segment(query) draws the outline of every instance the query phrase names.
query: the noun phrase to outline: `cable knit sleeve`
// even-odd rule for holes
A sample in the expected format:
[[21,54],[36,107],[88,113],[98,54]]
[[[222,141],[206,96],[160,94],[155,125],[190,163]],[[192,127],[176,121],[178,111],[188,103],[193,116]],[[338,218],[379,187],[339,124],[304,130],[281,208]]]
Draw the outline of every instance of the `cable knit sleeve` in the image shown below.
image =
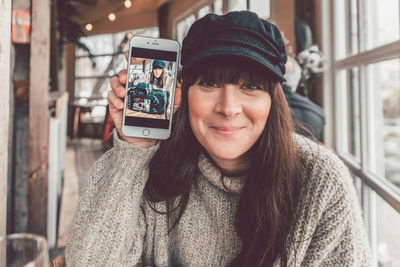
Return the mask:
[[368,244],[362,220],[360,208],[350,174],[346,166],[334,155],[323,150],[319,152],[322,154],[320,166],[316,166],[318,170],[313,176],[315,177],[308,186],[309,192],[308,206],[305,215],[310,223],[308,231],[311,235],[309,240],[303,240],[302,242],[309,242],[300,266],[371,266],[371,258]]
[[75,214],[69,234],[66,252],[67,266],[135,266],[140,260],[143,248],[143,240],[146,233],[146,224],[142,210],[143,189],[148,177],[148,164],[158,145],[145,149],[135,147],[119,139],[114,132],[114,147],[103,155],[94,165],[87,179],[85,190],[80,198],[77,210]]

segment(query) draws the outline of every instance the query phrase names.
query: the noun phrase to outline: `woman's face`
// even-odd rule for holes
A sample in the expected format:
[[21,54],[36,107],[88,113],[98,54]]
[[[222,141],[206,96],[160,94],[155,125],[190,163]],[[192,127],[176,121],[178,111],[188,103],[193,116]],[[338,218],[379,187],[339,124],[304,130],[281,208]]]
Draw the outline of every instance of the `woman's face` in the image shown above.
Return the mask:
[[232,172],[242,171],[248,167],[248,159],[245,154],[253,145],[262,133],[267,121],[271,105],[271,98],[269,93],[256,86],[241,83],[237,84],[224,84],[220,85],[204,84],[198,82],[190,87],[188,92],[189,114],[190,122],[193,133],[199,142],[219,166],[227,171]]
[[161,74],[162,75],[163,70],[164,69],[160,68],[157,67],[153,69],[153,74],[157,79],[160,78]]

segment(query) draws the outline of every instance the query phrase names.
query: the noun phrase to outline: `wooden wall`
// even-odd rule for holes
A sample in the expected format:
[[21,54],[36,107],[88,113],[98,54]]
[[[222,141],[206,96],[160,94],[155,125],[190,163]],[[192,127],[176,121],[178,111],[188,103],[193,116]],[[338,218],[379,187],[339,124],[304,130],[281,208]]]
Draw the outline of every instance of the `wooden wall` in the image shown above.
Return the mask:
[[[0,131],[0,236],[4,236],[6,234],[7,204],[7,191],[9,144],[9,135],[10,113],[10,99],[11,77],[10,69],[11,33],[11,1],[7,0],[0,0],[0,47],[0,92],[1,96],[0,115],[0,120],[1,124]],[[0,247],[0,266],[5,266],[4,257],[5,250]]]
[[125,31],[136,29],[151,27],[157,26],[157,10],[149,11],[143,13],[137,14],[133,17],[132,15],[122,15],[118,17],[118,27],[116,27],[107,19],[101,21],[95,24],[94,29],[87,35],[92,35],[110,33]]
[[[10,157],[8,204],[7,233],[22,232],[27,231],[29,193],[28,166],[29,122],[29,71],[30,49],[29,38],[23,38],[25,42],[12,45],[11,63],[12,81],[13,87],[10,92],[12,95],[11,120],[10,145],[12,153]],[[12,10],[24,10],[29,12],[31,5],[30,0],[14,0],[12,3]],[[21,32],[15,36],[21,37]]]
[[295,52],[296,47],[296,43],[294,31],[294,27],[295,5],[295,0],[271,0],[270,5],[271,16],[269,20],[276,23],[278,27],[285,35],[292,45]]
[[30,61],[30,82],[29,115],[29,161],[28,165],[29,175],[29,198],[28,221],[28,231],[45,236],[47,235],[47,192],[48,174],[49,110],[48,105],[49,93],[50,43],[50,0],[32,0],[31,56]]

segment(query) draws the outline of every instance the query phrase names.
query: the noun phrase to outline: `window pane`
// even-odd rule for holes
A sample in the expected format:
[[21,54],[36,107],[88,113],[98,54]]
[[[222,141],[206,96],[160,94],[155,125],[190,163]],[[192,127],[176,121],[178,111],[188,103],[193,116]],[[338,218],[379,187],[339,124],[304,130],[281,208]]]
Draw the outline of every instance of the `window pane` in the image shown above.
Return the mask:
[[108,75],[109,73],[110,64],[112,64],[112,56],[98,56],[94,58],[96,65],[93,69],[92,61],[87,57],[77,58],[76,61],[76,71],[75,75],[78,77],[97,76],[99,76]]
[[[129,32],[120,32],[122,33],[118,33],[114,34],[114,51],[116,52],[123,51],[127,51],[128,49],[127,45],[126,44],[128,40],[126,37],[128,33]],[[121,43],[124,42],[124,44]]]
[[247,0],[228,0],[228,11],[236,11],[247,10]]
[[369,65],[367,69],[368,73],[369,97],[371,102],[369,104],[369,120],[372,124],[369,132],[370,144],[369,148],[370,162],[369,166],[373,172],[380,176],[385,177],[396,185],[400,186],[400,59],[395,59]]
[[127,61],[124,54],[118,54],[120,55],[115,55],[113,58],[114,61],[113,62],[114,67],[113,68],[115,74],[118,74],[120,70],[127,69]]
[[91,110],[82,114],[81,121],[83,123],[103,123],[104,121],[107,109],[107,106],[98,102],[99,101],[94,102],[90,101],[92,102],[82,103],[81,102],[81,106],[91,106]]
[[358,32],[357,25],[358,27],[357,18],[357,0],[338,0],[334,2],[335,4],[335,32],[336,48],[335,53],[336,59],[342,59],[345,57],[358,53]]
[[208,5],[205,6],[199,9],[198,14],[198,19],[201,18],[207,14],[210,13],[210,6]]
[[223,14],[223,1],[221,0],[215,0],[212,5],[213,5],[213,13],[221,15]]
[[363,16],[364,20],[361,25],[365,27],[363,31],[363,37],[365,50],[371,49],[376,47],[382,45],[392,42],[399,39],[399,0],[364,0],[366,1],[361,1],[364,15]]
[[377,234],[376,240],[377,244],[374,244],[377,250],[376,253],[378,262],[378,266],[400,266],[400,256],[399,252],[400,244],[400,230],[399,226],[400,218],[400,214],[389,205],[389,204],[376,194],[376,214],[377,222],[376,226]]
[[[100,35],[85,37],[80,38],[80,41],[88,47],[92,54],[96,55],[103,54],[110,54],[114,53],[114,47],[113,38],[112,34],[108,34],[104,35]],[[88,54],[83,50],[84,49],[79,48],[77,50],[77,56],[84,56]]]
[[186,35],[190,27],[195,20],[196,20],[195,15],[194,16],[193,14],[189,16],[177,23],[177,39],[182,45],[182,41]]
[[107,93],[110,89],[109,84],[109,78],[83,78],[79,79],[75,79],[75,97],[80,98],[80,97],[85,98],[93,97],[97,98],[106,97]]
[[340,140],[340,144],[341,151],[349,154],[353,156],[355,161],[360,162],[361,158],[360,139],[360,126],[359,83],[359,73],[358,68],[348,69],[339,71],[337,80],[338,104],[338,112],[339,116],[338,125],[340,132],[339,136]]
[[258,14],[258,16],[265,19],[270,17],[270,0],[261,0],[263,1],[255,0],[250,0],[250,3],[249,10],[254,12]]

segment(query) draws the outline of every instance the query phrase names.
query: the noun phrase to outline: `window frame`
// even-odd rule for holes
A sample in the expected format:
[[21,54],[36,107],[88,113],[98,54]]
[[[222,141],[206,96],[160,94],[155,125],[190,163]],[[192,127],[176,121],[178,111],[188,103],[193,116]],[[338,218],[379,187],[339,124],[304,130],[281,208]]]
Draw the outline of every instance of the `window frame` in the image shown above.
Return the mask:
[[[119,49],[122,51],[118,51],[117,52],[118,48],[115,48],[115,34],[111,34],[112,36],[113,41],[114,45],[114,50],[112,53],[108,53],[94,54],[93,56],[94,58],[99,57],[111,56],[111,60],[109,64],[113,64],[111,65],[114,66],[114,61],[116,56],[117,57],[124,54],[123,49]],[[75,80],[94,79],[104,79],[111,78],[115,73],[113,72],[113,74],[106,73],[102,75],[80,75],[75,73]],[[105,99],[108,97],[104,96],[104,97],[100,95],[92,95],[89,97],[83,97],[74,95],[75,99],[78,99],[85,98],[89,100]],[[85,58],[89,58],[89,55],[83,55],[77,56],[76,54],[75,58],[77,63],[78,59]],[[125,45],[129,45],[129,39],[125,44]],[[113,67],[112,70],[113,71]]]
[[[360,133],[361,143],[361,164],[358,164],[352,157],[340,150],[340,136],[343,130],[338,125],[336,118],[340,118],[339,108],[334,107],[340,97],[335,89],[336,87],[336,73],[341,70],[345,70],[355,67],[359,68],[359,84],[360,88],[366,88],[366,66],[370,64],[400,58],[400,39],[388,44],[354,54],[338,60],[335,59],[335,46],[333,41],[335,40],[334,6],[334,2],[332,1],[323,1],[322,9],[323,19],[323,46],[328,59],[328,66],[324,76],[324,104],[327,115],[327,124],[324,137],[328,146],[333,147],[352,172],[362,179],[364,183],[377,193],[397,211],[400,213],[400,195],[397,189],[391,183],[376,175],[369,172],[366,168],[366,160],[368,157],[368,142],[367,138],[368,126],[368,111],[366,103],[368,100],[365,90],[360,90],[359,98],[361,121]],[[359,38],[363,37],[358,30]]]
[[[210,12],[214,12],[214,8],[213,4],[215,0],[203,0],[199,1],[180,15],[174,18],[173,21],[172,26],[173,24],[172,31],[172,35],[173,39],[175,39],[179,41],[178,38],[178,24],[183,21],[188,17],[192,15],[196,16],[195,17],[195,22],[198,18],[199,20],[198,14],[200,9],[204,8],[205,6],[209,6],[210,10]],[[222,10],[224,13],[226,6],[226,0],[222,0]]]
[[[396,41],[367,50],[362,44],[364,40],[360,27],[360,23],[362,18],[360,13],[362,1],[357,0],[358,53],[353,54],[337,60],[335,54],[336,49],[335,34],[335,4],[333,0],[322,1],[321,7],[322,29],[322,46],[327,59],[327,67],[323,79],[323,103],[327,121],[324,132],[324,140],[327,145],[333,148],[348,167],[351,173],[357,177],[354,181],[359,188],[359,194],[366,230],[370,242],[374,266],[378,266],[378,229],[379,225],[377,215],[377,206],[378,196],[400,214],[400,189],[384,178],[368,171],[368,164],[370,155],[368,147],[370,146],[368,132],[372,131],[371,125],[368,121],[369,117],[368,102],[371,98],[368,91],[363,89],[367,88],[367,66],[374,63],[382,62],[393,59],[400,59],[400,37]],[[361,148],[360,162],[357,162],[352,155],[341,151],[341,136],[343,130],[340,126],[340,120],[343,116],[340,112],[340,94],[337,89],[337,73],[341,70],[348,70],[354,67],[358,68],[359,102],[360,126],[359,141]]]

